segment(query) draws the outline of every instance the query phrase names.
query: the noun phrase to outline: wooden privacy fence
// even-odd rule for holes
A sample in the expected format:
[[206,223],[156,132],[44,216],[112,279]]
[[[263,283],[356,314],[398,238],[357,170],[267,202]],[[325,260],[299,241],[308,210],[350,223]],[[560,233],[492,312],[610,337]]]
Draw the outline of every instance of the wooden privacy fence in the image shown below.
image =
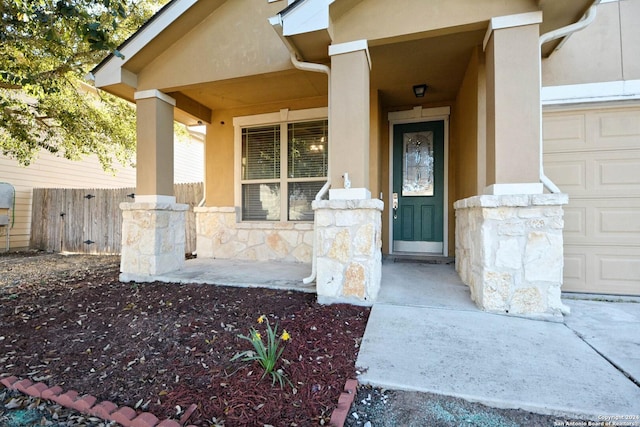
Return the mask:
[[[75,189],[33,188],[30,248],[49,251],[95,254],[119,254],[121,250],[122,215],[119,206],[121,202],[133,202],[135,188],[107,189]],[[186,213],[186,232],[185,253],[193,253],[196,248],[196,223],[193,208],[203,199],[203,183],[191,183],[189,184],[177,184],[173,187],[177,203],[188,204],[190,208]]]

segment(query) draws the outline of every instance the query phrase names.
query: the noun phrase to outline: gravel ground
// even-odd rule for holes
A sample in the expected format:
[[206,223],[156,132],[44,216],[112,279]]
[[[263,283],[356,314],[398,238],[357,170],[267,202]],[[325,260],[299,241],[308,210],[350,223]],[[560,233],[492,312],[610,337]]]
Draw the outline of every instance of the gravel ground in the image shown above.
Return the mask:
[[498,409],[456,398],[420,392],[388,390],[360,385],[344,427],[421,427],[425,426],[434,427],[555,427],[563,426],[602,425],[597,423],[588,424],[588,420],[579,420],[538,414],[522,410]]

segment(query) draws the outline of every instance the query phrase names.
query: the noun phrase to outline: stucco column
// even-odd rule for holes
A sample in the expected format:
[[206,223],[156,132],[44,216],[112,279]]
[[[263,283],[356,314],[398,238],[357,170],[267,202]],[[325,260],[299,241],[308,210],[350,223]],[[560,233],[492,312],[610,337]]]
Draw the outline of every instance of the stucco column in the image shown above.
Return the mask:
[[[338,192],[333,191],[329,198],[354,199],[370,198],[369,187],[370,98],[370,62],[366,39],[353,42],[331,45],[328,50],[331,57],[330,109],[329,113],[330,141],[329,159],[332,189],[343,187],[361,191]],[[344,174],[347,173],[350,184],[345,185]]]
[[185,254],[185,212],[189,209],[188,205],[175,203],[173,188],[173,114],[175,100],[156,90],[135,92],[137,115],[137,159],[136,194],[134,203],[120,203],[123,217],[121,264],[120,281],[154,281],[157,275],[181,269],[184,264]]
[[487,136],[486,140],[487,184],[486,194],[533,194],[542,192],[542,186],[539,182],[540,119],[539,113],[540,99],[540,85],[539,66],[541,61],[538,41],[539,35],[539,25],[542,20],[542,12],[533,12],[522,14],[492,18],[484,43],[486,59]]
[[173,128],[175,100],[160,91],[154,90],[148,90],[135,93],[137,116],[136,191],[136,202],[156,202],[171,203],[175,202],[173,187],[174,164],[173,151]]

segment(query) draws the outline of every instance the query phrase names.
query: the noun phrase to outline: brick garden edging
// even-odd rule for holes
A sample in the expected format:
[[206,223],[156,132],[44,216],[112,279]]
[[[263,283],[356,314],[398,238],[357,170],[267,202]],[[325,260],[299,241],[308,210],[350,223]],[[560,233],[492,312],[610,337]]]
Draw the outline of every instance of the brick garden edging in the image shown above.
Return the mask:
[[14,376],[3,378],[0,382],[6,387],[34,397],[52,401],[64,407],[69,408],[90,416],[94,416],[107,421],[114,421],[125,427],[181,427],[197,407],[193,404],[184,414],[180,422],[170,419],[160,420],[154,415],[148,412],[138,412],[134,409],[127,406],[119,407],[111,401],[103,401],[97,404],[97,399],[91,395],[81,395],[75,390],[64,391],[61,387],[57,386],[50,387],[41,382],[35,383],[27,379],[20,379]]
[[[148,412],[138,412],[134,409],[127,406],[118,407],[115,403],[108,401],[103,401],[97,404],[97,398],[89,394],[81,395],[75,390],[64,391],[61,387],[57,386],[50,387],[44,383],[40,382],[34,383],[27,379],[20,379],[14,375],[0,379],[0,383],[9,389],[18,391],[36,398],[40,398],[54,402],[64,407],[75,410],[84,414],[100,418],[106,421],[114,421],[125,427],[182,427],[197,407],[194,403],[184,413],[179,422],[171,419],[160,420],[154,415]],[[348,379],[339,398],[337,407],[332,413],[329,425],[333,427],[343,427],[352,404],[356,396],[358,381],[354,379]],[[192,424],[186,427],[197,427]]]
[[344,389],[339,398],[337,408],[333,412],[331,416],[329,425],[332,427],[343,427],[352,404],[356,396],[358,381],[354,379],[350,379],[346,381]]

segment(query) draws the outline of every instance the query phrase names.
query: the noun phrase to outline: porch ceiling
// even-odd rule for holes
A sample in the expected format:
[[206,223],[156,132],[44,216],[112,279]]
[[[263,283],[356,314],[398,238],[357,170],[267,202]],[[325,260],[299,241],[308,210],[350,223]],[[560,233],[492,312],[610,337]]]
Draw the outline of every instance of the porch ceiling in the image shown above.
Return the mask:
[[[372,66],[371,80],[372,86],[379,89],[384,107],[393,107],[408,106],[417,104],[440,103],[454,100],[462,80],[474,47],[481,46],[486,30],[482,29],[435,37],[370,47]],[[425,98],[416,98],[413,93],[413,85],[425,83],[428,87]]]
[[[326,74],[306,72],[295,70],[288,70],[282,72],[204,83],[186,87],[175,88],[172,90],[178,91],[212,110],[235,109],[250,106],[270,104],[288,100],[326,96],[328,92],[328,83]],[[166,91],[171,92],[172,88]]]
[[[371,86],[379,89],[384,107],[397,107],[428,103],[440,103],[454,100],[463,77],[473,48],[481,44],[485,33],[484,29],[436,37],[369,47],[372,61]],[[169,93],[177,91],[212,110],[233,109],[259,105],[266,105],[288,100],[327,96],[328,88],[327,77],[321,73],[305,72],[297,70],[288,70],[276,73],[199,84],[186,87],[163,89]],[[429,87],[424,98],[416,99],[412,91],[412,85],[426,83]]]

